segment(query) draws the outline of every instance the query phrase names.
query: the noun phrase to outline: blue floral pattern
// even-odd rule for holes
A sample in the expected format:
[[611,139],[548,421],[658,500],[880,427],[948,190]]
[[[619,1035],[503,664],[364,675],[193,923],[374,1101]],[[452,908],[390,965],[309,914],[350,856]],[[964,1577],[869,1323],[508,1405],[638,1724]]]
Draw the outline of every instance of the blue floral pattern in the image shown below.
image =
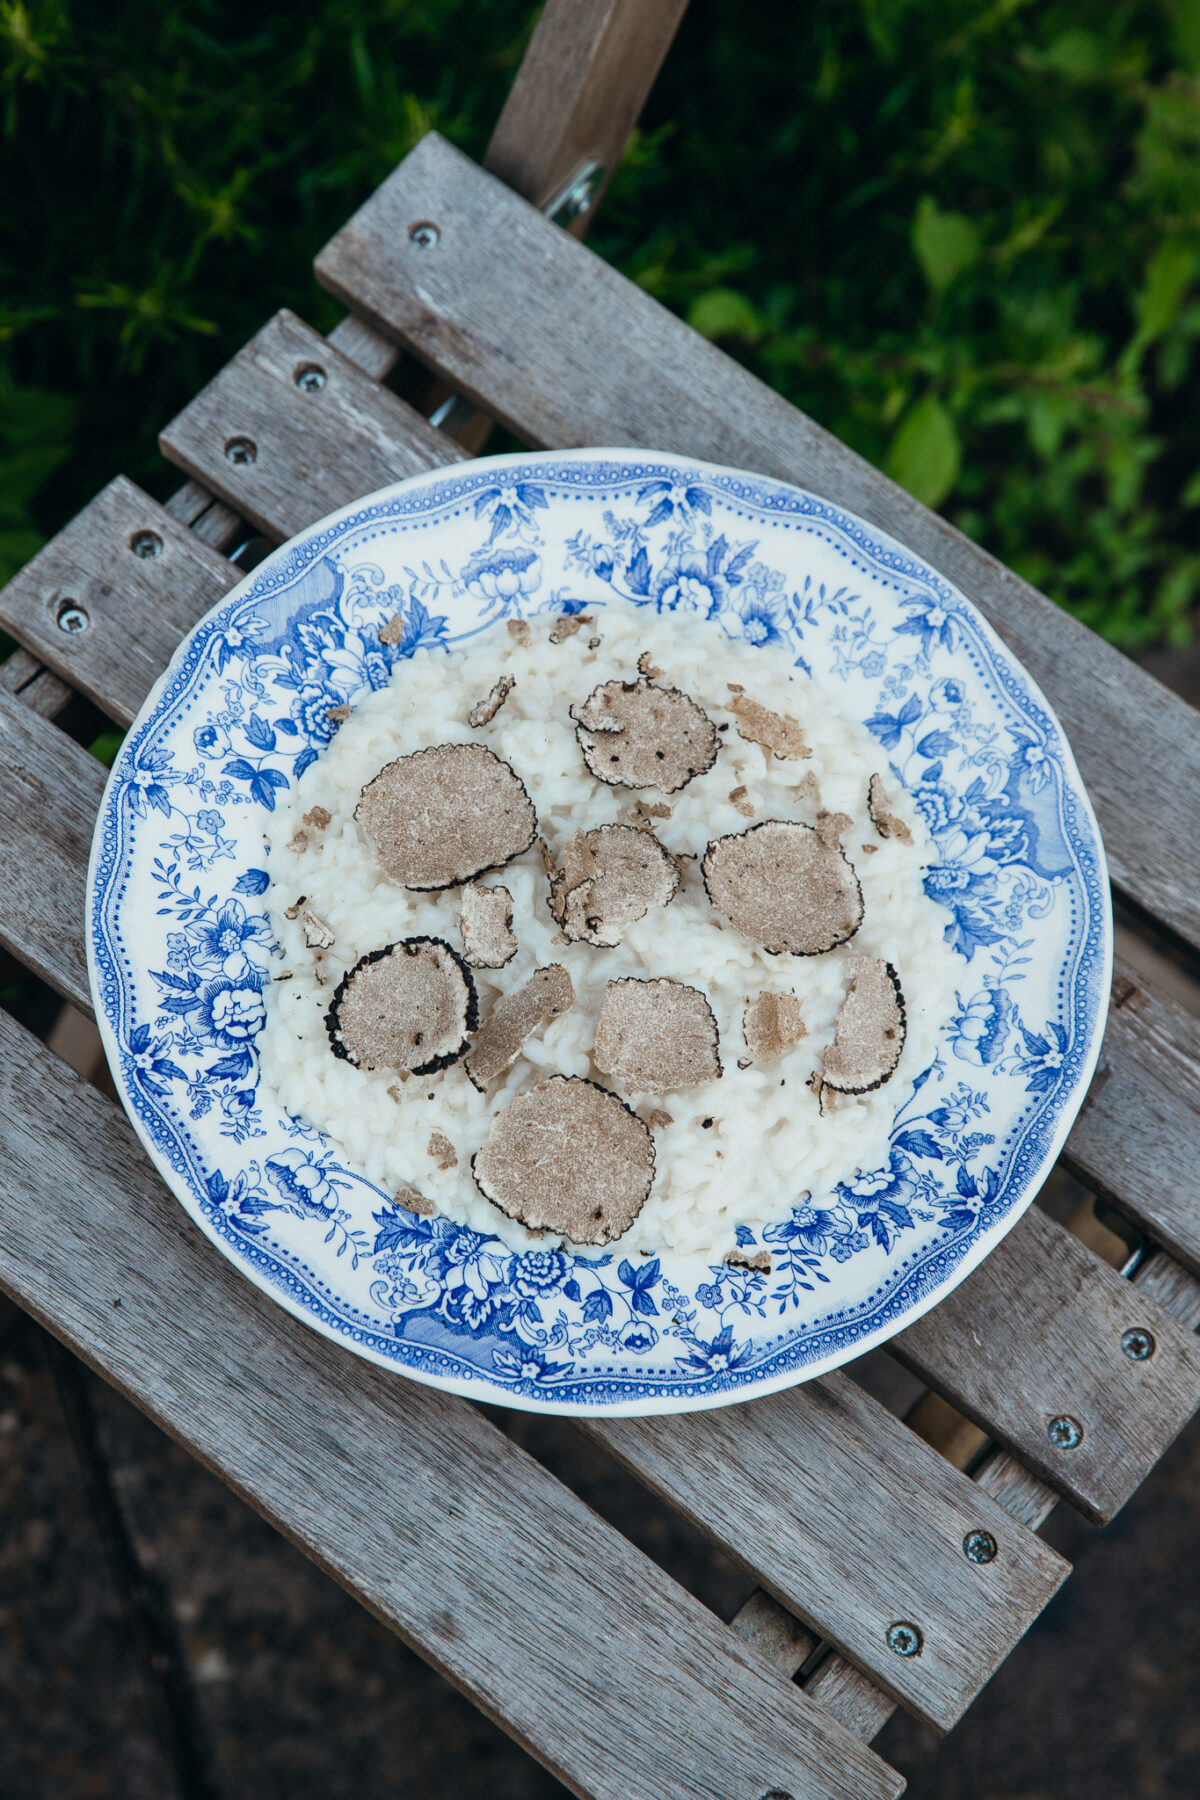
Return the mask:
[[[966,601],[924,564],[847,513],[781,484],[654,456],[579,454],[499,457],[402,484],[336,515],[269,558],[193,632],[122,746],[101,810],[89,900],[91,957],[98,1012],[123,1099],[152,1154],[193,1217],[252,1278],[332,1337],[421,1380],[521,1406],[559,1410],[672,1410],[748,1397],[828,1368],[897,1330],[975,1264],[1030,1200],[1084,1093],[1103,1028],[1111,934],[1103,853],[1068,750],[1044,702]],[[276,951],[264,912],[263,820],[330,742],[358,696],[387,683],[398,658],[460,644],[496,619],[603,606],[609,600],[705,618],[715,633],[774,648],[832,687],[879,742],[880,766],[915,799],[936,847],[925,888],[948,912],[947,936],[962,960],[961,990],[936,1058],[893,1123],[889,1159],[816,1204],[801,1193],[784,1221],[740,1234],[746,1265],[675,1256],[521,1254],[448,1220],[415,1215],[344,1166],[322,1134],[283,1114],[259,1082],[257,1048]]]

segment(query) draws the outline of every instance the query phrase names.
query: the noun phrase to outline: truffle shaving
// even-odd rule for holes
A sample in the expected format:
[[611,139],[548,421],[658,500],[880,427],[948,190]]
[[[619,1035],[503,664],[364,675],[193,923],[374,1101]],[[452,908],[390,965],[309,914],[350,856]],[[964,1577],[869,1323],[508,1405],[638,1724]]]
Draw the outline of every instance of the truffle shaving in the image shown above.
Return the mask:
[[743,1033],[747,1047],[754,1062],[759,1064],[774,1060],[785,1050],[807,1035],[800,1002],[794,993],[763,991],[747,1002],[743,1017]]
[[738,733],[745,741],[756,743],[779,759],[801,759],[810,757],[812,753],[797,722],[766,707],[748,697],[740,684],[728,683],[730,694],[729,710],[736,716]]
[[879,836],[885,839],[895,838],[900,844],[909,845],[913,842],[911,830],[907,823],[893,812],[885,786],[879,774],[872,774],[868,786],[868,813]]
[[818,955],[847,942],[859,928],[863,917],[863,897],[855,871],[838,845],[823,840],[814,828],[797,822],[770,820],[709,843],[703,862],[704,881],[711,903],[741,932],[773,954]]
[[634,1222],[649,1195],[654,1176],[654,1146],[649,1128],[614,1094],[583,1078],[555,1076],[514,1100],[494,1118],[487,1139],[472,1161],[478,1189],[505,1213],[535,1231],[552,1231],[580,1245],[603,1245],[620,1237]]
[[890,963],[880,959],[856,958],[851,972],[850,987],[838,1013],[833,1043],[826,1049],[821,1079],[824,1086],[846,1094],[861,1094],[879,1088],[895,1073],[907,1035],[904,997],[897,972]]
[[462,889],[459,924],[465,962],[472,968],[501,968],[517,953],[518,941],[512,930],[513,904],[509,890],[502,886],[482,886],[471,882]]
[[609,785],[674,793],[712,766],[720,744],[712,721],[694,701],[675,688],[656,685],[644,676],[633,682],[615,680],[599,685],[584,702],[570,709],[585,762],[594,775]]
[[424,1074],[445,1067],[462,1055],[477,1021],[477,997],[470,971],[451,947],[438,938],[414,937],[366,954],[343,978],[335,991],[325,1022],[333,1053],[363,1069],[381,1068]]
[[625,927],[644,916],[651,907],[667,905],[678,890],[681,878],[676,864],[649,827],[613,823],[585,833],[580,831],[565,845],[561,866],[551,878],[550,908],[568,942],[585,941],[596,946],[619,945]]
[[398,646],[403,640],[404,634],[404,619],[402,613],[396,613],[380,626],[377,635],[379,643],[392,647]]
[[391,762],[364,788],[354,815],[372,839],[384,871],[398,883],[418,891],[435,891],[462,883],[487,870],[501,867],[531,847],[537,832],[536,814],[527,792],[513,769],[482,744],[439,744]]
[[742,1249],[735,1249],[726,1253],[722,1260],[725,1265],[744,1269],[752,1273],[767,1275],[772,1273],[772,1260],[768,1251],[760,1250],[752,1254]]
[[427,1154],[436,1162],[439,1169],[444,1172],[457,1166],[458,1160],[457,1150],[449,1138],[439,1131],[433,1131],[427,1146]]
[[585,625],[591,625],[594,621],[592,617],[585,614],[564,614],[557,616],[550,630],[549,640],[553,645],[558,645],[575,634]]
[[526,1040],[572,1006],[576,997],[569,973],[561,965],[552,964],[536,970],[520,988],[500,996],[495,1003],[487,1020],[477,1034],[466,1057],[465,1066],[469,1079],[480,1091],[514,1062]]
[[516,684],[515,677],[506,674],[499,678],[486,696],[471,707],[467,715],[468,723],[471,727],[479,727],[491,721],[504,703]]
[[401,1183],[394,1196],[394,1203],[410,1212],[424,1216],[433,1216],[437,1209],[429,1199],[408,1183]]
[[661,1093],[710,1081],[723,1074],[718,1054],[718,1028],[708,1000],[700,990],[669,979],[643,980],[627,978],[609,982],[598,1021],[593,1055],[597,1067],[638,1092]]

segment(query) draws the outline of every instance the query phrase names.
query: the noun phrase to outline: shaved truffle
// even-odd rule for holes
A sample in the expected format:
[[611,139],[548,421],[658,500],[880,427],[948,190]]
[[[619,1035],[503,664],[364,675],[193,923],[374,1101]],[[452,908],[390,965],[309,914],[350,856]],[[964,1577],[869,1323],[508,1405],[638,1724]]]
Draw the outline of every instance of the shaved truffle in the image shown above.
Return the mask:
[[906,1039],[906,1016],[904,998],[897,972],[890,963],[880,959],[856,958],[852,967],[849,990],[838,1013],[833,1043],[826,1049],[821,1079],[824,1086],[839,1092],[859,1094],[874,1090],[887,1081],[897,1067]]
[[772,1272],[772,1260],[768,1251],[760,1250],[752,1254],[740,1248],[726,1253],[723,1259],[724,1264],[733,1267],[739,1267],[753,1273],[768,1275]]
[[457,1166],[458,1156],[454,1144],[442,1133],[434,1130],[431,1134],[427,1147],[427,1153],[437,1164],[440,1170],[444,1172]]
[[728,797],[730,802],[743,817],[752,817],[755,810],[753,802],[749,800],[747,787],[743,783],[731,789]]
[[594,621],[591,616],[584,614],[564,614],[558,616],[551,627],[549,638],[551,643],[557,645],[574,635],[585,625],[591,625]]
[[843,835],[853,827],[853,819],[843,812],[833,812],[823,809],[818,814],[814,828],[822,842],[833,848],[840,848]]
[[550,907],[568,942],[585,941],[596,946],[619,945],[625,927],[644,916],[651,907],[667,905],[680,887],[680,875],[676,864],[649,827],[612,824],[584,833],[579,830],[564,848],[562,863],[551,879]]
[[637,667],[640,675],[650,680],[661,678],[664,672],[662,668],[654,664],[648,651],[640,654],[637,660]]
[[310,948],[322,949],[331,948],[335,941],[335,935],[331,927],[311,909],[306,909],[303,914],[302,921],[306,945]]
[[530,641],[530,627],[527,621],[517,618],[511,618],[506,621],[508,632],[517,643],[526,644]]
[[383,1068],[423,1074],[445,1067],[462,1055],[477,1021],[477,997],[470,971],[451,947],[438,938],[413,937],[367,954],[345,975],[335,991],[325,1022],[333,1053],[363,1069]]
[[326,716],[332,722],[340,724],[349,720],[352,715],[352,709],[348,704],[342,703],[326,709]]
[[315,805],[303,815],[303,824],[315,829],[326,829],[331,822],[332,815],[326,808],[320,805]]
[[872,774],[868,787],[868,813],[879,836],[885,839],[895,838],[900,844],[910,845],[913,841],[911,830],[907,823],[893,812],[886,789],[879,774]]
[[585,762],[595,776],[610,785],[675,792],[714,764],[720,740],[710,719],[695,702],[676,688],[657,686],[643,676],[634,682],[612,681],[599,685],[583,703],[570,709]]
[[569,974],[561,965],[552,964],[536,970],[520,988],[499,997],[486,1021],[477,1034],[465,1060],[466,1071],[474,1086],[481,1091],[515,1060],[526,1040],[573,1005],[576,996]]
[[736,716],[738,734],[746,741],[758,744],[779,759],[801,759],[813,754],[806,744],[800,727],[796,721],[773,711],[748,697],[740,684],[728,683],[730,694],[729,710]]
[[459,919],[465,961],[472,967],[493,969],[503,967],[517,953],[518,941],[512,931],[513,903],[508,889],[502,886],[487,887],[472,883],[463,887]]
[[494,1118],[486,1141],[473,1160],[473,1172],[480,1191],[499,1208],[534,1231],[551,1230],[578,1244],[601,1245],[620,1237],[632,1225],[647,1199],[654,1177],[655,1151],[649,1128],[614,1094],[583,1078],[555,1076],[515,1099]]
[[807,1035],[800,1003],[794,993],[763,991],[747,1002],[743,1016],[743,1033],[747,1047],[755,1063],[764,1063],[776,1058],[787,1048]]
[[703,859],[704,882],[711,902],[738,930],[773,954],[817,955],[849,941],[863,920],[862,891],[853,868],[838,846],[824,841],[815,829],[802,823],[770,820],[710,843]]
[[635,1091],[657,1093],[697,1085],[722,1075],[718,1052],[718,1028],[708,1000],[700,990],[669,979],[642,980],[627,978],[609,982],[597,1026],[594,1049],[595,1065]]
[[407,1183],[401,1183],[394,1196],[394,1203],[411,1212],[423,1216],[432,1216],[437,1212],[434,1204],[414,1187]]
[[404,621],[402,613],[397,613],[387,620],[379,629],[377,634],[379,643],[392,647],[397,646],[403,641],[404,633]]
[[468,724],[477,728],[491,721],[499,710],[516,684],[514,676],[505,674],[501,676],[493,686],[487,696],[474,704],[470,709],[467,716]]
[[537,831],[536,813],[523,784],[510,766],[482,744],[439,744],[388,763],[363,790],[354,815],[373,840],[384,871],[401,885],[420,891],[434,891],[457,885],[485,871],[502,866],[531,847]]

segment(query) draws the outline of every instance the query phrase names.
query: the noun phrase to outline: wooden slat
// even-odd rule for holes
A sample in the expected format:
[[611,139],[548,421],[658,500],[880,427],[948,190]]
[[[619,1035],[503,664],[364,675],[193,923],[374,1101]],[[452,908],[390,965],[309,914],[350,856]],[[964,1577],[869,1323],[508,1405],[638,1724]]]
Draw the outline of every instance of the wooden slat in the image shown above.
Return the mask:
[[[349,502],[390,483],[464,457],[464,452],[287,310],[279,312],[160,434],[163,453],[227,502],[266,535],[283,539]],[[323,385],[309,392],[296,379],[307,369],[319,371]],[[225,452],[228,445],[253,447],[252,461],[231,461]]]
[[632,1795],[760,1796],[775,1788],[811,1800],[868,1800],[898,1794],[904,1784],[623,1538],[467,1404],[405,1382],[325,1342],[256,1292],[188,1224],[162,1187],[120,1113],[3,1014],[0,1021],[0,1286],[238,1491],[579,1794],[623,1800]]
[[[119,476],[0,591],[0,623],[50,668],[91,699],[119,723],[127,726],[182,635],[239,579],[239,572],[127,479]],[[68,605],[82,609],[87,628],[71,633],[59,628],[59,616]],[[131,549],[141,533],[151,534],[159,546],[158,554],[144,558]]]
[[[553,447],[590,444],[658,447],[759,471],[808,486],[870,519],[927,558],[975,600],[1040,683],[1063,719],[1103,827],[1114,879],[1171,927],[1200,945],[1200,786],[1179,776],[1200,764],[1200,715],[920,504],[434,134],[430,133],[320,254],[315,267],[322,283],[382,331],[404,344],[528,443]],[[422,251],[409,240],[409,227],[423,219],[437,223],[437,246]]]
[[[927,1722],[945,1731],[955,1722],[1066,1577],[1068,1565],[842,1373],[737,1408],[670,1418],[588,1420],[583,1427],[672,1505],[749,1566],[763,1586]],[[898,1620],[915,1624],[925,1640],[920,1656],[903,1657],[887,1647],[887,1631]],[[963,1555],[964,1538],[973,1528],[992,1532],[1001,1551],[990,1565],[974,1565]]]
[[28,651],[18,646],[0,665],[0,689],[20,698],[21,704],[47,718],[53,718],[63,711],[73,697],[73,689],[45,667]]
[[605,171],[589,209],[568,227],[581,236],[622,154],[686,8],[685,0],[547,0],[494,132],[483,166],[535,207],[545,209],[584,166],[592,162]]
[[[891,1351],[1097,1522],[1110,1520],[1144,1478],[1200,1404],[1200,1339],[1095,1257],[1038,1209],[1032,1207],[983,1264],[941,1304],[891,1342]],[[1121,1350],[1125,1330],[1149,1328],[1158,1346],[1148,1361],[1134,1361]],[[1073,1447],[1058,1447],[1050,1440],[1050,1420],[1072,1418],[1082,1427],[1082,1440]]]

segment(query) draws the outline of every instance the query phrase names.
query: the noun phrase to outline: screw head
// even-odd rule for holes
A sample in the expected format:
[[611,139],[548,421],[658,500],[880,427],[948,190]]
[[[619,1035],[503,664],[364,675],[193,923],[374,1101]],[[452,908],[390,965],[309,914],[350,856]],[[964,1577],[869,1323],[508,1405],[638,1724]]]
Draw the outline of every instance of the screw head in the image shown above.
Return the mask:
[[236,466],[246,466],[256,462],[257,448],[253,440],[247,437],[239,436],[227,441],[224,450],[226,459]]
[[887,1630],[886,1639],[889,1648],[895,1653],[906,1658],[918,1656],[923,1648],[923,1638],[919,1629],[914,1625],[904,1620],[892,1624]]
[[312,364],[303,366],[296,371],[294,379],[297,387],[302,391],[307,393],[319,391],[326,385],[327,376],[324,370],[318,366]]
[[133,554],[142,559],[151,559],[157,557],[162,551],[162,541],[159,535],[151,530],[143,530],[134,534],[130,541],[130,548]]
[[65,633],[76,634],[87,629],[89,622],[87,612],[72,600],[68,600],[61,605],[57,613],[56,621],[59,629]]
[[430,222],[424,221],[413,225],[410,229],[409,236],[410,241],[417,249],[426,250],[433,247],[438,243],[440,235],[438,228]]
[[963,1551],[968,1561],[974,1564],[983,1565],[991,1562],[997,1555],[997,1542],[990,1532],[980,1529],[973,1529],[966,1534],[963,1541]]
[[1156,1342],[1152,1334],[1144,1328],[1129,1328],[1123,1334],[1121,1340],[1122,1351],[1128,1359],[1141,1362],[1147,1360],[1153,1355],[1156,1348]]
[[1076,1448],[1083,1439],[1083,1429],[1079,1421],[1069,1415],[1058,1415],[1049,1420],[1047,1430],[1048,1439],[1055,1447],[1066,1450]]

